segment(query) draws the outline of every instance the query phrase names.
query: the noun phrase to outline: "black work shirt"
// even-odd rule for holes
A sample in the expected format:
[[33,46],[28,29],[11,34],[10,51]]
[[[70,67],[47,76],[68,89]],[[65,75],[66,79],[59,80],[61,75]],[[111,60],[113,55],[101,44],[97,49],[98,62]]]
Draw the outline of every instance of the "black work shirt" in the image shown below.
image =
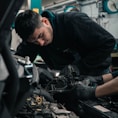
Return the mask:
[[82,74],[93,75],[97,75],[102,74],[103,71],[110,66],[111,62],[110,53],[111,53],[113,49],[115,44],[115,40],[113,36],[107,31],[99,25],[96,23],[85,14],[83,13],[74,12],[70,12],[58,14],[52,14],[48,12],[43,12],[42,15],[48,18],[52,26],[53,30],[53,42],[50,44],[46,46],[42,47],[38,45],[33,44],[24,42],[18,47],[17,54],[23,56],[30,56],[32,62],[34,60],[37,54],[39,54],[50,68],[53,69],[61,69],[66,65],[75,63],[79,67],[81,75]]

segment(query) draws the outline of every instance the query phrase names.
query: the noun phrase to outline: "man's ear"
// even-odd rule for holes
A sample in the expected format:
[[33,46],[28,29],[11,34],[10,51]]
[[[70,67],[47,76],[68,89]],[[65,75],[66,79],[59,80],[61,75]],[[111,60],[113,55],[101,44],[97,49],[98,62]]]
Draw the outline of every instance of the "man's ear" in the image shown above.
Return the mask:
[[44,24],[49,25],[49,21],[46,17],[42,17],[41,19],[42,23],[46,23]]

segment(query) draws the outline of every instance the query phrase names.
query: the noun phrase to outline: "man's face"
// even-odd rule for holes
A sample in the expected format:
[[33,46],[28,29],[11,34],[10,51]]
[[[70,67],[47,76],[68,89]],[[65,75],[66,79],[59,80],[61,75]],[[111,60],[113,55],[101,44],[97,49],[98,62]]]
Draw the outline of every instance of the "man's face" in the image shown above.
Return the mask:
[[30,37],[28,41],[29,42],[42,46],[45,46],[51,43],[53,39],[53,32],[51,24],[49,23],[48,19],[44,18],[44,20],[42,17],[42,26],[38,28],[35,29],[34,32]]

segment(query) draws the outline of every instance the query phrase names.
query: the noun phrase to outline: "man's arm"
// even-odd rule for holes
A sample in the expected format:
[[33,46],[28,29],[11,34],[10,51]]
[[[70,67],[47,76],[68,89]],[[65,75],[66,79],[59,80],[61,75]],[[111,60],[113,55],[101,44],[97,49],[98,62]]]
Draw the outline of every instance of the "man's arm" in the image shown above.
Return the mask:
[[102,75],[103,83],[105,83],[117,77],[118,77],[118,70],[117,70],[115,71],[114,71],[110,73]]
[[118,77],[115,78],[110,81],[105,83],[105,84],[97,86],[95,91],[95,95],[96,97],[100,97],[109,95],[116,94],[114,93],[118,94]]
[[110,73],[102,75],[103,81],[105,83],[113,79],[112,73]]
[[36,47],[34,44],[33,44],[22,42],[18,47],[15,54],[16,55],[23,56],[21,57],[29,56],[31,61],[33,62],[36,57],[38,53],[37,51],[38,51],[37,45]]

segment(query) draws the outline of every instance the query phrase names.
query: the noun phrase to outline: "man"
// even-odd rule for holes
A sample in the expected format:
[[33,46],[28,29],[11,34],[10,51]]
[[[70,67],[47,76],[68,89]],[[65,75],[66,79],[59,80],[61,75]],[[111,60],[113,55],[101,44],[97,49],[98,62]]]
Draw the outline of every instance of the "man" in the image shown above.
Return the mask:
[[97,76],[106,73],[111,63],[110,53],[111,53],[113,49],[115,44],[115,40],[113,36],[108,32],[92,20],[85,14],[84,13],[72,12],[65,13],[59,14],[55,14],[48,11],[44,11],[41,17],[38,13],[31,11],[33,10],[25,10],[27,11],[21,13],[16,17],[15,24],[15,29],[18,34],[23,40],[22,44],[18,47],[16,54],[23,56],[29,56],[32,62],[34,60],[37,54],[39,54],[43,59],[48,66],[49,68],[53,69],[60,70],[69,64],[74,64],[79,68],[80,74],[85,75]]

